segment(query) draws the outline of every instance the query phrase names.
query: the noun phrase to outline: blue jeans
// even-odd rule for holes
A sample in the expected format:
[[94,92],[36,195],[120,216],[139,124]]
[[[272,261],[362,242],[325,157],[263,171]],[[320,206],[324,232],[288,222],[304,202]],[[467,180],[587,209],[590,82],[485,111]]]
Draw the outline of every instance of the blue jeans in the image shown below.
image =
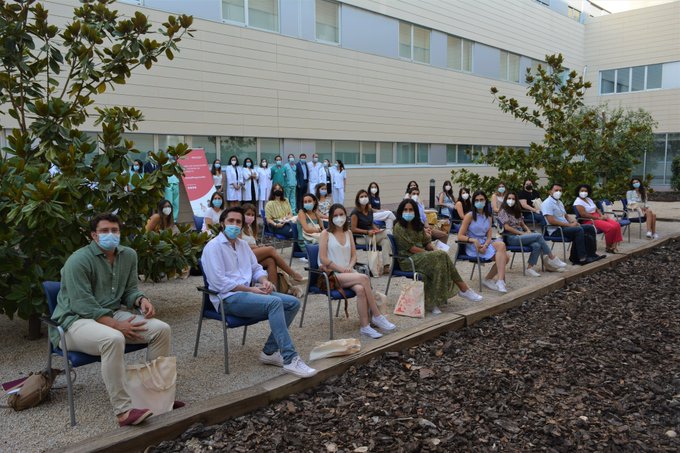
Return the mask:
[[530,228],[534,228],[534,224],[537,229],[540,229],[547,224],[547,223],[544,217],[541,213],[525,212],[524,211],[523,216],[526,225]]
[[[550,255],[551,251],[550,247],[545,241],[541,233],[532,233],[530,234],[521,235],[521,245],[525,247],[530,247],[531,249],[530,255],[528,261],[529,265],[533,266],[537,264],[541,252],[546,256]],[[511,246],[520,246],[520,236],[516,235],[507,236],[507,244]]]
[[271,332],[263,348],[263,353],[272,354],[278,350],[281,354],[285,364],[289,364],[297,354],[288,330],[300,307],[300,301],[293,296],[274,292],[269,295],[265,295],[243,292],[238,292],[224,299],[225,313],[231,315],[245,318],[267,316],[270,324]]

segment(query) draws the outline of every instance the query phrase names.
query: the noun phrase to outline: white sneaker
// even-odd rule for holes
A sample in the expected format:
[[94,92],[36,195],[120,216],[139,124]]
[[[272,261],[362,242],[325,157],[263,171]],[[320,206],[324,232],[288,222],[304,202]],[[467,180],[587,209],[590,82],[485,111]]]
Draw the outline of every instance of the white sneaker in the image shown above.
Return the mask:
[[656,233],[655,232],[652,236],[653,239],[659,239],[659,235]]
[[304,263],[308,263],[308,259],[304,257],[301,257],[297,259],[301,260],[300,261]]
[[530,276],[535,277],[539,277],[542,275],[540,274],[532,268],[528,268],[526,271],[526,273]]
[[483,286],[493,290],[498,290],[498,288],[493,280],[485,279],[484,280],[483,278],[482,283]]
[[475,292],[472,288],[470,288],[466,291],[459,291],[458,294],[461,297],[469,300],[475,302],[482,301],[483,297]]
[[317,370],[307,366],[299,356],[295,356],[290,364],[284,365],[283,366],[284,371],[296,375],[296,376],[305,378],[313,376],[317,374]]
[[384,315],[381,315],[377,316],[373,316],[372,319],[372,323],[378,327],[379,328],[386,331],[391,331],[395,329],[396,327],[397,326],[390,322],[389,321]]
[[564,268],[568,265],[562,261],[557,257],[553,258],[555,259],[548,259],[548,264],[555,268]]
[[505,282],[502,280],[498,280],[496,283],[498,291],[502,293],[507,293],[508,291],[506,287]]
[[653,235],[651,231],[647,231],[646,236],[646,237],[651,239],[652,237],[653,239]]
[[268,355],[262,351],[259,358],[262,363],[265,364],[272,365],[280,367],[284,367],[284,361],[279,351],[277,351],[272,354]]
[[438,315],[442,314],[442,312],[440,308],[436,306],[432,309],[431,313],[434,315]]
[[369,325],[360,328],[360,333],[361,335],[365,335],[371,338],[376,339],[382,337],[383,335],[374,329]]

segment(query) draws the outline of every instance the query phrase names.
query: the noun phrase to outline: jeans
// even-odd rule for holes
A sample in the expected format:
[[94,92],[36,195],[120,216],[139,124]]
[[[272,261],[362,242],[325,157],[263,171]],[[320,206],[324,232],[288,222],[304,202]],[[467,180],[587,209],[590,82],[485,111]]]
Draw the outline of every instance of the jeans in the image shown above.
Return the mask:
[[524,211],[523,216],[526,225],[530,228],[534,228],[534,224],[536,229],[540,229],[547,224],[547,223],[544,217],[541,213],[525,212]]
[[247,292],[238,292],[224,299],[225,313],[235,316],[249,318],[267,315],[269,321],[271,332],[263,348],[263,352],[269,355],[280,351],[285,364],[289,364],[297,354],[288,330],[300,307],[300,303],[298,299],[290,295],[274,292],[269,295],[256,294]]
[[[569,227],[562,227],[563,232],[565,239],[572,239],[572,245],[569,260],[573,262],[581,261],[588,257],[596,256],[596,236],[595,229],[589,225],[581,225],[583,226]],[[558,228],[550,235],[554,237],[560,237],[560,232]]]
[[[547,256],[551,253],[550,247],[545,241],[541,233],[533,233],[521,235],[521,245],[524,247],[530,247],[531,249],[530,255],[528,261],[529,265],[533,266],[537,264],[540,254],[542,253]],[[512,235],[507,237],[507,244],[511,246],[520,246],[520,235]]]
[[282,235],[287,238],[291,239],[295,239],[295,235],[293,231],[294,226],[289,222],[287,222],[281,227],[271,227],[272,232],[276,234]]

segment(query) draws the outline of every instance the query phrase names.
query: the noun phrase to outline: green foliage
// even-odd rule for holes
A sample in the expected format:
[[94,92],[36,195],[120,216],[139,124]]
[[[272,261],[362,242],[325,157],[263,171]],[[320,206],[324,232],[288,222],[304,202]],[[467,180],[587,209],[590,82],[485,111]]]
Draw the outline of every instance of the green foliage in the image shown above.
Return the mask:
[[[143,66],[148,69],[164,55],[170,60],[183,36],[191,36],[192,18],[188,16],[172,17],[158,30],[161,40],[156,40],[146,17],[138,11],[132,18],[122,18],[108,7],[114,0],[85,0],[74,11],[72,20],[61,29],[48,23],[48,11],[35,0],[18,2],[0,2],[0,104],[7,110],[0,113],[14,128],[0,158],[0,254],[0,313],[25,318],[44,312],[44,298],[40,281],[59,279],[59,272],[69,254],[89,242],[89,219],[96,213],[116,210],[123,223],[123,239],[145,237],[141,234],[148,216],[162,196],[167,177],[181,174],[181,168],[167,157],[177,158],[187,153],[187,145],[181,145],[153,155],[161,166],[160,170],[133,182],[135,190],[125,191],[129,180],[127,154],[135,151],[132,142],[121,140],[124,131],[135,130],[143,117],[141,112],[131,107],[98,108],[96,124],[101,125],[101,131],[96,140],[78,129],[88,119],[95,96],[127,81],[136,67]],[[158,259],[161,264],[153,272],[140,266],[140,273],[173,272],[179,267],[194,263],[196,251],[202,236],[183,233],[176,238],[160,240],[172,243]]]
[[[532,142],[528,150],[505,147],[499,147],[478,158],[475,162],[497,167],[498,177],[480,176],[464,169],[452,171],[452,182],[474,189],[481,188],[491,192],[500,181],[504,181],[512,189],[520,190],[525,179],[532,179],[536,184],[538,175],[547,177],[547,183],[558,182],[562,184],[567,198],[565,202],[569,202],[578,184],[589,184],[593,186],[595,198],[618,199],[626,189],[634,167],[647,150],[651,150],[653,145],[653,128],[656,124],[650,114],[642,110],[628,111],[619,108],[611,111],[605,106],[585,106],[583,100],[586,90],[592,85],[572,70],[565,79],[562,75],[566,72],[561,55],[546,56],[547,68],[540,64],[535,74],[529,68],[526,75],[527,95],[532,101],[532,106],[521,106],[518,100],[498,94],[497,87],[490,88],[501,110],[526,123],[534,125],[545,132],[541,143]],[[543,186],[544,194],[548,187]]]
[[680,191],[680,154],[672,159],[672,165],[671,169],[672,171],[671,184],[671,188],[676,191]]

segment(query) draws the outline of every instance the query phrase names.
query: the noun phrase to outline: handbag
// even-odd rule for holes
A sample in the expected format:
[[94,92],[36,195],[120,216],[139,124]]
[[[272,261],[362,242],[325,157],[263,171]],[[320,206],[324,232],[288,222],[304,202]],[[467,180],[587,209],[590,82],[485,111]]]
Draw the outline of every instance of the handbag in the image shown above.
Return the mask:
[[146,363],[126,366],[126,389],[132,401],[132,407],[143,408],[148,408],[156,415],[171,411],[175,400],[176,388],[176,357],[160,357]]
[[350,338],[348,339],[340,339],[327,341],[313,348],[310,352],[310,361],[330,357],[350,355],[360,351],[361,347],[360,341],[358,339]]
[[380,277],[383,272],[383,267],[382,254],[378,251],[377,246],[377,240],[375,235],[370,237],[367,251],[368,257],[368,265],[370,272],[373,277]]
[[315,233],[306,233],[300,224],[300,228],[302,231],[302,235],[304,240],[309,243],[314,244],[318,243],[319,237],[321,233],[319,225],[313,223],[310,217],[306,212],[305,214],[306,216],[309,221],[308,223],[315,225],[318,231]]
[[319,275],[318,286],[320,290],[327,293],[327,292],[335,290],[338,291],[344,300],[345,304],[344,309],[347,319],[349,317],[348,310],[348,300],[344,288],[341,287],[334,272],[324,272],[328,277],[328,287],[326,284],[326,280],[323,275]]
[[408,280],[403,286],[398,300],[393,313],[397,315],[418,318],[424,318],[424,283],[416,279],[414,274],[414,280]]
[[7,389],[9,396],[7,400],[7,405],[16,411],[20,411],[37,406],[48,397],[56,375],[60,373],[60,370],[52,370],[50,372],[46,370],[39,372],[30,374],[26,379],[18,380],[19,383]]

